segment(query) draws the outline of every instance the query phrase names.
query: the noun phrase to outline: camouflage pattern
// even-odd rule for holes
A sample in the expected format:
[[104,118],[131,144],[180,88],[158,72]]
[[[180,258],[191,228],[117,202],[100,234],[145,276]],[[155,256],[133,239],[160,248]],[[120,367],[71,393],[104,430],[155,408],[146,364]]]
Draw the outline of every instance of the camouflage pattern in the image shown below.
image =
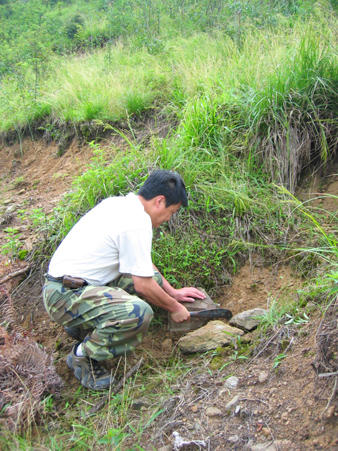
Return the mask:
[[[80,327],[89,332],[82,343],[86,355],[98,361],[109,359],[129,352],[139,344],[147,333],[153,312],[150,306],[136,295],[131,275],[126,274],[121,276],[118,280],[111,283],[106,286],[100,286],[88,285],[81,288],[73,289],[63,287],[62,283],[46,280],[43,289],[44,305],[51,318],[59,324],[70,327]],[[157,271],[153,278],[162,286],[162,277]]]

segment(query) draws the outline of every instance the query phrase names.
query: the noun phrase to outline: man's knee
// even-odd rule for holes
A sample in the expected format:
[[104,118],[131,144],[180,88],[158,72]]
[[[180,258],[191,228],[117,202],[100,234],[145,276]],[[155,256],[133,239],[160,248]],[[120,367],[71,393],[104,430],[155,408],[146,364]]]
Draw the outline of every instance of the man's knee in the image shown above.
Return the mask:
[[141,299],[136,300],[138,301],[132,301],[133,306],[133,310],[132,312],[139,318],[138,327],[138,328],[142,326],[143,325],[147,327],[148,329],[151,320],[152,320],[154,313],[150,305],[145,301]]

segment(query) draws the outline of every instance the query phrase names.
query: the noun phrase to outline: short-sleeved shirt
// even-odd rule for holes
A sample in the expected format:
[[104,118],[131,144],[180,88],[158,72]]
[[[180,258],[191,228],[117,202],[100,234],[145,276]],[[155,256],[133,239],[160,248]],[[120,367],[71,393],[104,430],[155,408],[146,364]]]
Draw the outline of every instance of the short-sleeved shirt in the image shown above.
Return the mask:
[[97,285],[104,285],[116,279],[123,273],[129,273],[136,276],[145,277],[152,277],[154,273],[151,256],[152,236],[152,225],[150,216],[146,213],[140,200],[135,194],[131,193],[126,196],[107,198],[91,210],[76,223],[57,249],[50,262],[48,274],[54,277],[61,277],[65,275],[82,278],[90,284]]

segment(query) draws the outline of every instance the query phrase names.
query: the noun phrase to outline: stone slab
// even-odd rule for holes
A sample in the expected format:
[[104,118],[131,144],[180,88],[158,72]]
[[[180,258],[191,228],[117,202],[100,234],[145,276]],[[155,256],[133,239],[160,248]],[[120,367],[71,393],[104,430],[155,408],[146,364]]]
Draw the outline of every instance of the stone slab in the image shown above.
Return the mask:
[[[185,332],[197,329],[207,324],[210,319],[204,318],[191,318],[190,321],[185,322],[181,323],[176,323],[170,319],[170,315],[168,315],[168,330],[172,332]],[[194,303],[182,302],[189,312],[205,310],[219,308],[220,304],[213,302],[209,296],[203,288],[199,287],[198,286],[198,290],[202,291],[206,296],[206,298],[202,300],[196,299]]]
[[189,354],[189,353],[204,352],[223,346],[229,345],[236,337],[244,334],[243,330],[231,326],[218,320],[213,320],[206,325],[199,329],[189,332],[179,340],[178,345],[179,349],[184,353]]

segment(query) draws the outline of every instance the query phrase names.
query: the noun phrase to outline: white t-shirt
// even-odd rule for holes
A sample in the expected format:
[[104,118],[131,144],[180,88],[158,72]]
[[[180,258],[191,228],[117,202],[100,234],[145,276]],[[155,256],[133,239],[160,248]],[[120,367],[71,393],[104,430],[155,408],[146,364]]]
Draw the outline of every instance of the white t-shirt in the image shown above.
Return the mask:
[[151,218],[144,210],[142,203],[135,194],[131,193],[124,197],[111,197],[104,200],[85,215],[74,226],[59,246],[51,260],[49,267],[48,274],[54,277],[61,277],[65,275],[83,278],[90,284],[97,285],[104,285],[116,279],[123,273],[129,273],[136,276],[145,277],[152,277],[154,273],[151,256],[152,236],[152,229]]

